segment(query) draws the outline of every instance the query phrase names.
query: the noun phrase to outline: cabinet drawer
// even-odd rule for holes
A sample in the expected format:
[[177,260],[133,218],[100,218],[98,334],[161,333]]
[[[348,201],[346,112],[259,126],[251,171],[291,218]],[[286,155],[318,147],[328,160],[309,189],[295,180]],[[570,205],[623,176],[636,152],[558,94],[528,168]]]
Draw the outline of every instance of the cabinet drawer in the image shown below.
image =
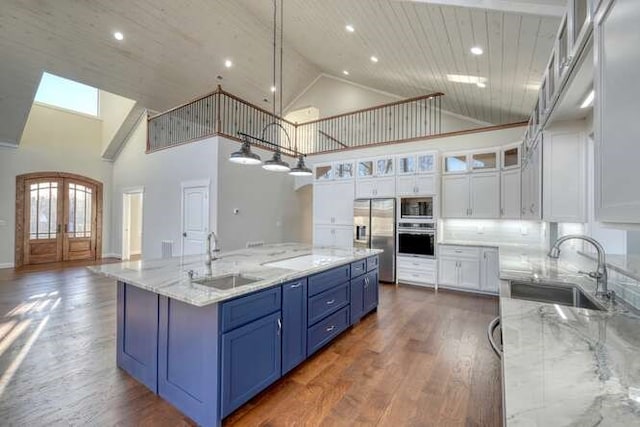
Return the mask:
[[439,247],[439,256],[450,256],[459,258],[463,257],[470,258],[479,258],[480,254],[480,248],[478,247],[457,246],[441,245]]
[[346,265],[334,269],[311,276],[308,280],[308,293],[309,297],[318,294],[335,286],[350,280],[350,265]]
[[435,271],[427,272],[417,270],[405,269],[399,267],[397,271],[398,277],[398,281],[401,283],[406,283],[413,284],[411,283],[422,284],[435,284],[436,278]]
[[415,257],[411,258],[403,257],[397,257],[397,264],[398,270],[402,269],[405,270],[415,270],[427,273],[434,273],[436,269],[436,265],[435,260],[431,259],[421,258]]
[[222,303],[221,306],[221,321],[222,331],[226,332],[277,311],[281,310],[281,287],[277,286],[268,289]]
[[312,327],[308,329],[307,339],[308,343],[308,355],[310,355],[328,343],[348,327],[349,323],[349,307],[345,306],[344,308],[324,319]]
[[330,314],[343,307],[349,302],[349,283],[345,281],[345,283],[315,296],[309,299],[308,310],[308,321],[309,325],[313,324]]
[[366,259],[367,271],[369,272],[375,270],[379,265],[379,257],[377,256],[373,256],[375,257],[370,257]]
[[354,278],[359,276],[363,274],[367,271],[366,263],[366,259],[364,259],[355,262],[351,264],[351,278]]

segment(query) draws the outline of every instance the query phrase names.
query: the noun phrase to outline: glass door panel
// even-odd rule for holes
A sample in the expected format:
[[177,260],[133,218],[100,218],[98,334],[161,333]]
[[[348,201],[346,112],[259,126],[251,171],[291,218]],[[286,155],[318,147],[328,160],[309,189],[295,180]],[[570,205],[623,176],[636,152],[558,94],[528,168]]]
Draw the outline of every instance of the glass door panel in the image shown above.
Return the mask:
[[358,167],[357,171],[358,177],[362,178],[371,177],[373,176],[373,161],[367,160],[369,161],[359,161],[358,163]]
[[422,155],[418,155],[418,173],[428,173],[435,172],[435,154],[424,154]]
[[489,170],[497,168],[497,153],[493,152],[487,153],[476,153],[472,154],[472,170]]
[[62,250],[60,236],[60,212],[62,201],[58,196],[62,186],[61,180],[48,178],[39,180],[35,179],[25,181],[25,197],[24,201],[25,217],[24,228],[25,226],[24,259],[25,264],[35,264],[55,262],[62,260]]
[[453,155],[451,156],[446,156],[444,160],[445,166],[445,173],[467,172],[467,155]]
[[412,174],[416,172],[416,160],[415,156],[404,156],[398,158],[398,174],[406,175],[407,174]]
[[336,178],[343,179],[348,179],[353,178],[353,163],[349,162],[350,163],[338,163],[336,166]]
[[316,180],[329,180],[333,178],[333,170],[331,165],[324,165],[322,166],[317,166],[315,169],[315,176]]
[[385,176],[394,174],[393,162],[393,158],[385,158],[383,159],[378,159],[376,162],[376,172],[378,176]]

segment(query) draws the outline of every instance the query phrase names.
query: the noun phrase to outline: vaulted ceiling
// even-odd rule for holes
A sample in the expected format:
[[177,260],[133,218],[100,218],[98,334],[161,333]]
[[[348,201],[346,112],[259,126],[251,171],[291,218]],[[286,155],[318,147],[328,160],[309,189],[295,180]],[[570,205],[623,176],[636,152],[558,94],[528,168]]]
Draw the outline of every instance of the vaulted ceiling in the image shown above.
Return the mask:
[[[269,96],[271,53],[271,28],[272,0],[102,0],[80,1],[2,0],[0,17],[0,142],[18,142],[43,70],[66,77],[136,100],[153,110],[163,110],[210,91],[219,83],[226,89],[252,102],[266,106],[263,99]],[[491,7],[492,3],[501,5],[493,10],[442,5],[439,0],[285,0],[285,104],[298,94],[321,73],[337,75],[355,82],[406,97],[437,91],[447,94],[442,106],[451,111],[495,124],[524,119],[536,100],[535,84],[539,82],[551,50],[564,0],[501,0],[457,0],[451,3]],[[447,81],[446,74],[474,75],[488,79],[486,88]],[[485,52],[482,56],[470,55],[469,48],[476,45],[482,46]],[[117,30],[124,32],[125,40],[119,43],[111,36]],[[355,33],[345,32],[345,24],[354,25]],[[223,67],[227,57],[234,62],[230,69]],[[380,59],[375,65],[368,59],[372,54]],[[350,76],[341,75],[346,68]]]

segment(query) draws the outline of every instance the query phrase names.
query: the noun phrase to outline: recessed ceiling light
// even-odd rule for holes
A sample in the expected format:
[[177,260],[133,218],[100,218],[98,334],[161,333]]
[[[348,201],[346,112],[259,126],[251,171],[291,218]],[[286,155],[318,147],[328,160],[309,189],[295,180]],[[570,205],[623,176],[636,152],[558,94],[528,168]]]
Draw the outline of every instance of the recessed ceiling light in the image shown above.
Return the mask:
[[124,39],[124,36],[122,32],[118,31],[117,31],[113,33],[113,36],[116,40],[121,41]]
[[345,26],[346,31],[347,31],[351,33],[352,33],[356,30],[355,29],[352,25],[349,24]]
[[593,105],[595,94],[594,90],[592,90],[587,96],[584,100],[580,107],[582,109],[588,108],[589,107]]
[[343,73],[345,75],[349,75],[349,71],[347,70],[343,70],[342,74]]
[[371,56],[370,58],[371,62],[376,63],[378,62],[378,58],[375,56]]
[[486,88],[486,84],[482,82],[478,82],[477,84],[476,82],[477,87],[482,88]]
[[470,50],[472,54],[477,55],[481,55],[483,54],[483,50],[482,48],[478,46],[475,46],[470,49]]
[[224,64],[226,68],[228,68],[232,67],[233,63],[230,59],[226,59],[228,60],[225,60]]
[[271,86],[270,90],[272,91],[270,92],[276,92],[276,88],[275,86]]
[[484,83],[486,80],[486,78],[477,76],[467,75],[447,74],[447,79],[452,82],[469,84],[473,84]]

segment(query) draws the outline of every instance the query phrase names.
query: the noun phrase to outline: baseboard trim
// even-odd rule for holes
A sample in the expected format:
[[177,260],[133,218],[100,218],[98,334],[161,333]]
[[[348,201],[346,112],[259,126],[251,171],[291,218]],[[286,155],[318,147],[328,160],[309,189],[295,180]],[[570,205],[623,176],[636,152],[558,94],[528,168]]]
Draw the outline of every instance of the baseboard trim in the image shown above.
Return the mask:
[[115,258],[122,259],[122,255],[117,253],[103,253],[102,256],[102,258]]
[[13,268],[14,268],[14,263],[0,263],[0,269]]

